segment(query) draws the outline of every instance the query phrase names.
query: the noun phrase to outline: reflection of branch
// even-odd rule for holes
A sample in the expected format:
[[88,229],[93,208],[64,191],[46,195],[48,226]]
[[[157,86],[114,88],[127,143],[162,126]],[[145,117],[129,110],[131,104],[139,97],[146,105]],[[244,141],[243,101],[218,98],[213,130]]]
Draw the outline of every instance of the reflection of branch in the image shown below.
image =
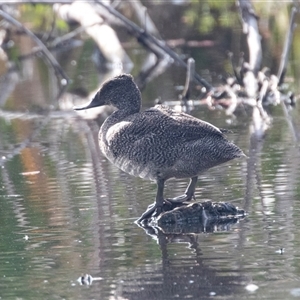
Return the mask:
[[[199,240],[203,235],[194,234],[182,235],[166,235],[158,231],[157,234],[157,241],[160,247],[162,262],[161,260],[162,270],[145,267],[146,272],[134,274],[134,278],[125,278],[123,285],[123,291],[122,296],[131,299],[139,299],[148,298],[150,294],[152,299],[174,299],[175,297],[180,299],[187,298],[187,294],[185,286],[188,279],[194,284],[189,285],[188,294],[190,298],[199,299],[199,295],[207,295],[213,290],[220,298],[224,299],[237,292],[246,279],[246,276],[242,273],[243,265],[241,265],[238,274],[224,274],[215,262],[216,257],[209,252],[205,253],[201,250]],[[140,287],[142,282],[144,288],[142,291],[138,288],[134,290],[134,297],[131,296],[132,290],[128,292],[128,286],[134,281],[136,287]],[[175,248],[167,247],[173,243],[183,244],[186,252],[182,252],[179,245]],[[209,299],[209,296],[200,299]],[[233,271],[236,268],[231,266]],[[155,289],[152,288],[155,283]],[[177,250],[175,255],[174,249]],[[235,282],[234,286],[231,282]]]
[[265,132],[269,126],[270,121],[268,116],[261,106],[262,112],[259,107],[259,102],[258,105],[253,108],[253,112],[252,123],[250,129],[251,135],[250,139],[249,156],[247,163],[247,174],[246,187],[245,200],[244,207],[246,211],[249,211],[251,204],[253,189],[253,179],[256,178],[256,184],[261,200],[263,209],[264,207],[262,192],[261,176],[260,172],[261,166],[260,156],[264,142],[264,138]]
[[17,145],[17,147],[5,155],[5,159],[1,159],[0,162],[0,166],[7,162],[7,161],[20,154],[22,150],[28,147],[33,141],[37,134],[41,132],[41,131],[49,121],[49,118],[40,116],[41,122],[38,127],[34,130],[30,136]]
[[294,141],[298,141],[299,140],[299,136],[298,132],[295,128],[292,118],[288,111],[286,103],[283,101],[281,101],[281,104],[284,114],[286,120],[289,128],[292,134]]
[[56,73],[59,73],[68,83],[69,79],[68,77],[65,73],[51,53],[38,37],[31,31],[25,27],[18,21],[2,10],[0,8],[0,16],[1,16],[9,22],[20,29],[25,31],[26,34],[32,38],[41,49],[47,59],[51,65],[54,69]]
[[10,177],[10,175],[6,167],[1,169],[1,174],[3,187],[7,193],[7,197],[12,198],[13,198],[13,201],[10,201],[12,205],[13,211],[15,215],[15,219],[17,222],[19,227],[24,228],[29,226],[29,223],[27,219],[25,207],[24,209],[24,200],[22,196],[17,194],[15,185],[12,181]]
[[2,107],[6,102],[6,101],[14,89],[16,84],[17,83],[19,78],[18,73],[17,73],[15,68],[13,67],[6,72],[6,73],[1,76],[0,77],[0,92],[1,90],[0,97],[0,107]]
[[22,141],[21,143],[17,144],[15,148],[7,154],[7,152],[3,152],[0,156],[2,155],[6,158],[0,159],[0,167],[9,160],[13,158],[14,156],[19,155],[22,150],[30,145],[36,137],[43,129],[48,123],[52,119],[61,118],[65,116],[74,116],[74,112],[69,112],[53,111],[47,114],[36,114],[27,112],[25,113],[4,111],[0,109],[0,117],[9,120],[15,119],[26,120],[31,120],[36,119],[40,121],[39,126],[36,127],[30,136]]

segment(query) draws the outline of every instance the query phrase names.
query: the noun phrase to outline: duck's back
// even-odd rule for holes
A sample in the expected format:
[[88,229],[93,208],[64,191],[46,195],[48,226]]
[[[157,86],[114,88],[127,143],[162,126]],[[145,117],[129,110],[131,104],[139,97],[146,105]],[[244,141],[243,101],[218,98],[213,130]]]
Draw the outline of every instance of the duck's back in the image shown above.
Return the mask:
[[190,177],[195,176],[209,168],[237,157],[243,155],[242,151],[236,146],[228,141],[224,136],[220,129],[208,123],[183,113],[178,113],[163,106],[157,106],[143,112],[133,114],[118,120],[116,116],[112,116],[108,118],[101,128],[100,133],[100,146],[104,154],[118,167],[124,171],[133,175],[154,180],[157,176],[161,176],[167,179],[173,177]]

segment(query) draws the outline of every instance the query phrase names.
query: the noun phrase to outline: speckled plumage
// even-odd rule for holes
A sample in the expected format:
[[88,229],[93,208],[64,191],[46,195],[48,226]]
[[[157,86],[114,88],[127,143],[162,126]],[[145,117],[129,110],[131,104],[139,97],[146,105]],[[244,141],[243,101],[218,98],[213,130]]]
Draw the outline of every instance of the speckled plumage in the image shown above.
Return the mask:
[[171,178],[192,178],[185,195],[172,199],[176,201],[183,201],[190,200],[193,196],[198,175],[210,168],[238,157],[244,156],[243,152],[235,145],[228,141],[220,129],[208,123],[186,114],[176,112],[160,104],[141,113],[141,95],[131,75],[123,74],[104,83],[90,104],[82,109],[104,105],[112,105],[118,109],[104,121],[99,132],[99,144],[102,151],[109,160],[119,168],[132,175],[156,181],[158,185],[158,192],[155,205],[149,208],[153,211],[156,208],[161,207],[164,201],[163,196],[164,181]]

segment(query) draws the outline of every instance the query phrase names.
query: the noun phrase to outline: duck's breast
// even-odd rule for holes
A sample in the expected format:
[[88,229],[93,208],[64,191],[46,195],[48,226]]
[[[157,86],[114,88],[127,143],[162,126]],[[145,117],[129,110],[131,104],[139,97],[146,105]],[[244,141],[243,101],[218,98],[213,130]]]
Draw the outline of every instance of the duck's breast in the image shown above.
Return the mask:
[[122,121],[113,125],[107,130],[100,130],[99,137],[99,142],[100,148],[103,153],[112,163],[125,172],[135,176],[152,180],[156,180],[157,173],[159,168],[159,164],[161,160],[159,157],[161,150],[158,144],[158,139],[159,137],[152,133],[142,133],[142,128],[137,128],[129,121]]

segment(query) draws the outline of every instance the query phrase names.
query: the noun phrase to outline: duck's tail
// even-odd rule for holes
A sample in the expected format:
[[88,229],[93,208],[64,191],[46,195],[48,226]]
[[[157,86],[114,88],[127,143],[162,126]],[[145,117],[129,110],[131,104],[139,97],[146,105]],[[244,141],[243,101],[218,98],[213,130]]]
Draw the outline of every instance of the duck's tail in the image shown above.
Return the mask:
[[238,151],[236,153],[236,158],[247,158],[248,160],[248,156],[246,155],[245,154],[241,149],[237,147],[238,149]]

